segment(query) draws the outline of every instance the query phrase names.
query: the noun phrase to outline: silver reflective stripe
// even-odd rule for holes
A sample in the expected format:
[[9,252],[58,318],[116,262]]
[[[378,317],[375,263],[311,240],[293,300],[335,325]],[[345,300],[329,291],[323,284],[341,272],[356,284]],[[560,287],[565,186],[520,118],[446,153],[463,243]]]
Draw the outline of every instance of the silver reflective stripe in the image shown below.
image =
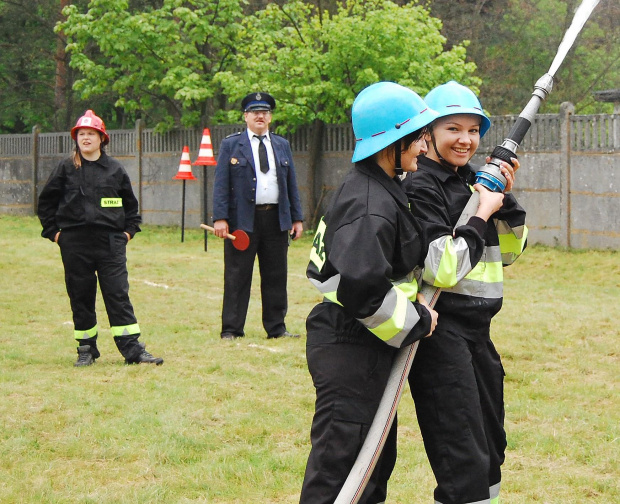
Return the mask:
[[484,248],[483,255],[480,261],[489,262],[501,262],[501,251],[499,246],[487,246]]
[[499,499],[500,489],[501,483],[496,483],[498,484],[493,485],[489,488],[490,498],[490,503],[493,504],[499,504]]
[[451,292],[457,294],[483,298],[498,299],[503,297],[503,282],[495,283],[489,283],[465,278],[462,280],[455,286],[451,288],[445,288],[441,290],[444,292]]
[[497,219],[495,221],[496,227],[498,234],[512,234],[519,240],[523,238],[527,228],[524,224],[513,228],[505,221]]
[[336,292],[342,275],[338,274],[328,278],[325,282],[321,282],[315,279],[309,278],[310,282],[324,295],[334,292]]
[[503,281],[502,258],[501,252],[499,246],[490,246],[484,248],[483,254],[480,261],[472,270],[468,272],[466,277],[460,280],[456,285],[441,289],[445,292],[451,292],[457,294],[475,297],[494,299],[498,299],[503,297]]
[[528,233],[528,229],[527,226],[523,225],[512,228],[510,226],[506,221],[496,220],[495,223],[500,243],[502,254],[502,262],[506,265],[510,265],[522,254]]
[[[417,293],[417,284],[413,272],[407,277],[396,282],[400,287],[392,287],[385,296],[379,309],[373,314],[368,317],[357,319],[376,336],[391,346],[400,347],[403,341],[419,320],[420,316],[412,303],[408,298],[405,290]],[[309,277],[310,282],[325,296],[325,300],[341,305],[337,298],[337,290],[342,276],[338,274],[322,282]],[[402,289],[410,277],[411,289]]]
[[410,283],[415,281],[419,284],[420,278],[421,280],[422,269],[420,266],[416,266],[412,271],[407,274],[408,275],[400,279],[392,281],[392,285],[396,286],[405,283]]
[[399,301],[399,292],[393,287],[385,296],[382,304],[374,314],[368,317],[361,319],[357,319],[374,334],[389,345],[399,348],[406,337],[420,319],[419,315],[413,304],[407,299],[405,294],[400,292],[401,299]]
[[[471,270],[471,265],[469,253],[469,248],[466,241],[461,237],[454,239],[451,235],[446,235],[435,240],[429,245],[429,249],[425,261],[425,266],[423,278],[425,282],[438,287],[449,287],[456,284],[459,281]],[[455,260],[457,265],[452,266]],[[435,280],[439,280],[438,284]]]
[[357,319],[370,329],[372,329],[377,327],[392,317],[397,306],[398,299],[397,294],[394,288],[387,292],[387,293],[383,300],[382,304],[376,312],[368,317],[361,319]]

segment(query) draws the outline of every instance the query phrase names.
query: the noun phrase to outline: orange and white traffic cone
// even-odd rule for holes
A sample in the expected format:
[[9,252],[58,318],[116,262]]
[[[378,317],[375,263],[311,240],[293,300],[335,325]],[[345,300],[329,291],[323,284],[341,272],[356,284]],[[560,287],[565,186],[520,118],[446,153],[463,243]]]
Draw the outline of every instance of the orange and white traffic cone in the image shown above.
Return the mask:
[[189,180],[198,180],[192,175],[192,170],[189,151],[189,146],[184,146],[179,167],[178,172],[173,179]]
[[200,146],[198,157],[194,164],[197,165],[215,166],[217,163],[214,157],[212,144],[209,130],[210,129],[206,128],[203,130],[203,134]]

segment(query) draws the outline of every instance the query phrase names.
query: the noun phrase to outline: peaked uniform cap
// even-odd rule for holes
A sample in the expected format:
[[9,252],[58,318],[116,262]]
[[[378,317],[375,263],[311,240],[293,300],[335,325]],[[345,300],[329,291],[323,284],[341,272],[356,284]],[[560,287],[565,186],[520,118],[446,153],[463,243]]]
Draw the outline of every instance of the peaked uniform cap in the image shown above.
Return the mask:
[[241,102],[241,107],[244,112],[255,111],[270,111],[276,109],[276,102],[274,98],[269,94],[264,92],[257,92],[248,94]]

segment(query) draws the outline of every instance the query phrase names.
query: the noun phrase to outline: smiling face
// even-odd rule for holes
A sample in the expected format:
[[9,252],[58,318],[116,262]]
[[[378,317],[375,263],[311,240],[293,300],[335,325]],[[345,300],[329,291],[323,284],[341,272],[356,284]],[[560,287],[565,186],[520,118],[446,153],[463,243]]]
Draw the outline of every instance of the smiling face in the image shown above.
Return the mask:
[[401,167],[404,172],[415,172],[417,169],[417,159],[420,154],[425,154],[428,150],[427,143],[424,136],[410,144],[410,145],[406,150],[401,153]]
[[429,149],[427,157],[437,162],[441,162],[440,157],[451,166],[458,167],[465,165],[475,153],[480,143],[480,127],[481,117],[473,114],[458,114],[444,117],[438,119],[433,123],[432,132],[435,142],[434,146],[430,139],[430,135],[427,137],[429,141]]
[[98,159],[100,155],[100,151],[102,140],[100,131],[90,128],[80,128],[77,132],[76,138],[78,146],[83,157],[88,160],[94,161]]
[[261,135],[265,134],[268,131],[269,125],[271,122],[272,116],[270,111],[250,111],[244,113],[244,118],[246,123],[248,127],[253,133]]

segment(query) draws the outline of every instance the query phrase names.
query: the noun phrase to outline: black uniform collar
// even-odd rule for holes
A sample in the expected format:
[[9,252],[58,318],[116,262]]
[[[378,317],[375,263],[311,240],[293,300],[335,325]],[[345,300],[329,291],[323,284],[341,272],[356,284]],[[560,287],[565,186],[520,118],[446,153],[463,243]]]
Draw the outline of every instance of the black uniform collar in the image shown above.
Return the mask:
[[369,158],[368,158],[354,164],[359,171],[380,183],[395,199],[407,205],[407,198],[402,188],[401,180],[397,177],[391,178],[379,165]]
[[95,161],[89,161],[85,159],[82,157],[83,164],[84,163],[98,164],[100,165],[107,168],[111,167],[111,163],[110,158],[104,151],[101,151],[101,154],[99,158]]
[[419,168],[422,167],[423,171],[429,172],[439,179],[443,183],[447,181],[450,177],[458,176],[461,179],[471,184],[472,177],[475,175],[475,169],[470,163],[458,168],[456,173],[439,163],[425,156],[420,156],[418,159],[418,164]]

